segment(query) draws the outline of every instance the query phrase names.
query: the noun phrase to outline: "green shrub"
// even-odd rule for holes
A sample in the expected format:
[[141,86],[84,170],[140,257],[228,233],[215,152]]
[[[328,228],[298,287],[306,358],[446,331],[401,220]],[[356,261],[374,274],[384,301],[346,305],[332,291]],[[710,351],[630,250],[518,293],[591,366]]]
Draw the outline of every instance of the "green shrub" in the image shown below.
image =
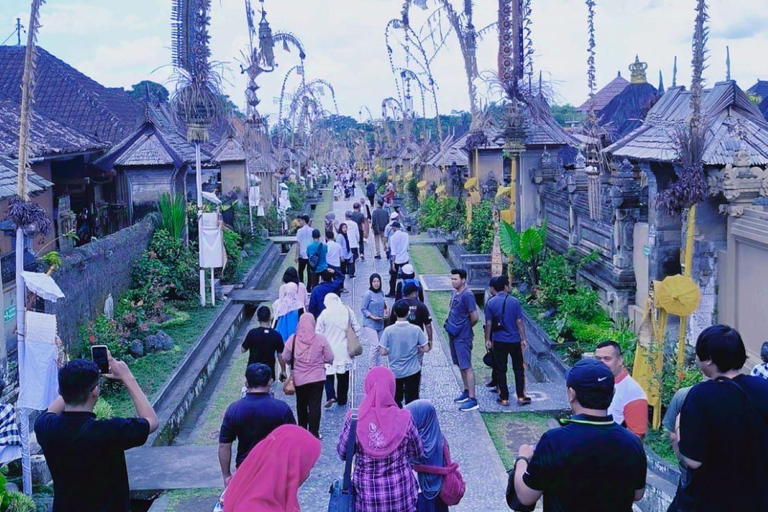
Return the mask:
[[419,225],[422,230],[433,228],[439,228],[448,233],[456,234],[462,229],[465,221],[465,208],[463,203],[459,202],[458,198],[452,197],[447,197],[438,199],[434,197],[430,197],[424,200],[420,207]]
[[603,320],[599,322],[584,321],[573,318],[569,318],[567,324],[570,329],[573,339],[591,347],[605,340],[611,339],[612,330],[612,326],[609,320]]
[[473,206],[472,219],[468,231],[468,239],[466,245],[467,250],[471,253],[487,254],[491,252],[493,246],[494,232],[494,225],[491,201],[483,201],[479,204]]
[[305,191],[304,186],[297,182],[296,183],[288,182],[287,184],[288,188],[289,198],[291,205],[291,211],[299,214],[304,212],[305,198]]
[[96,320],[81,328],[81,356],[88,359],[91,357],[90,348],[93,345],[106,345],[114,358],[119,359],[123,359],[127,353],[127,348],[124,338],[124,332],[122,332],[117,321],[108,319],[105,315],[100,315]]
[[701,381],[703,377],[700,369],[695,365],[687,366],[678,372],[675,359],[670,357],[665,361],[663,369],[662,388],[662,407],[666,409],[675,393],[681,388],[695,385]]
[[406,199],[406,205],[410,211],[414,211],[418,209],[420,204],[419,197],[418,180],[419,182],[418,176],[414,174],[414,175],[411,179],[407,181],[406,186],[406,190],[407,194]]
[[587,322],[597,321],[608,317],[600,305],[598,293],[587,286],[580,285],[576,287],[575,292],[561,295],[558,298],[558,312],[570,318]]
[[222,275],[222,279],[227,282],[230,282],[233,278],[237,270],[238,265],[242,259],[242,241],[239,235],[234,231],[226,227],[223,230],[223,239],[224,245],[227,255],[227,264]]
[[197,291],[198,279],[198,257],[195,243],[185,246],[182,240],[173,238],[166,230],[159,229],[153,235],[149,248],[135,264],[133,271],[133,288],[145,291],[159,290],[163,296],[172,299],[187,299]]
[[187,203],[184,195],[178,194],[162,193],[159,197],[157,204],[158,213],[155,217],[155,224],[158,229],[164,229],[174,238],[181,239],[184,235],[186,231],[187,221]]
[[547,254],[539,268],[539,283],[537,291],[537,301],[543,306],[548,308],[557,307],[561,297],[565,296],[575,291],[576,286],[575,281],[576,268],[571,262],[567,256],[563,254],[557,254],[547,250]]
[[109,419],[114,417],[114,412],[112,407],[108,401],[104,400],[98,400],[95,406],[93,411],[97,418],[98,419]]

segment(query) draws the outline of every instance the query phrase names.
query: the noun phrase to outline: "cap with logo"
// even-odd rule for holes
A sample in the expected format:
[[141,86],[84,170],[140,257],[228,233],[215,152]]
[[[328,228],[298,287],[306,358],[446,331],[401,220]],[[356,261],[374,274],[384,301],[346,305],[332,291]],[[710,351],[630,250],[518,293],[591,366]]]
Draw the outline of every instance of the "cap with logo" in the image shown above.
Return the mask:
[[614,389],[614,376],[608,367],[601,362],[595,359],[581,359],[569,370],[566,385],[576,391],[583,390],[603,391],[612,396]]

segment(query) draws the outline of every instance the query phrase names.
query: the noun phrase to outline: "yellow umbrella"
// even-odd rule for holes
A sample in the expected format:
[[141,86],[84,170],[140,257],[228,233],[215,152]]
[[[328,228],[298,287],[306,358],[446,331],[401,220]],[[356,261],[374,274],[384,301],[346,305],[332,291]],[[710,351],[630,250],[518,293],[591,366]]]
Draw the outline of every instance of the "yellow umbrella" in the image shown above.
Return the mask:
[[427,182],[426,180],[422,180],[417,183],[417,188],[421,190],[427,187]]
[[478,181],[477,177],[473,177],[468,179],[465,183],[464,188],[465,190],[469,190],[477,186]]
[[445,191],[446,187],[445,185],[441,185],[437,187],[436,191],[435,191],[437,195],[440,195]]
[[699,288],[693,280],[689,277],[681,275],[675,275],[665,278],[655,289],[655,306],[663,309],[669,314],[683,317],[691,315],[698,308],[701,297],[701,293]]
[[409,179],[413,178],[413,173],[414,172],[410,171],[406,173],[404,177],[407,180],[411,180]]
[[501,197],[508,196],[512,187],[508,186],[506,187],[499,187],[499,188],[495,197],[495,199],[497,199]]

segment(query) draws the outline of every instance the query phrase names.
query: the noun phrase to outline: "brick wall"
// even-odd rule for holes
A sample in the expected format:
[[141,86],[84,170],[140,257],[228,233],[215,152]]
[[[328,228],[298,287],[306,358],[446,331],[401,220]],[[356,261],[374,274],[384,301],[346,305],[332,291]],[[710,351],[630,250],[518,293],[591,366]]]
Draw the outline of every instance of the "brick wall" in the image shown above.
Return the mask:
[[50,312],[57,314],[59,335],[73,356],[78,354],[79,332],[82,325],[102,314],[107,297],[111,293],[116,306],[121,295],[130,288],[132,266],[149,244],[153,231],[152,223],[147,219],[139,223],[108,236],[62,254],[63,266],[52,276],[67,297],[55,303],[47,303]]

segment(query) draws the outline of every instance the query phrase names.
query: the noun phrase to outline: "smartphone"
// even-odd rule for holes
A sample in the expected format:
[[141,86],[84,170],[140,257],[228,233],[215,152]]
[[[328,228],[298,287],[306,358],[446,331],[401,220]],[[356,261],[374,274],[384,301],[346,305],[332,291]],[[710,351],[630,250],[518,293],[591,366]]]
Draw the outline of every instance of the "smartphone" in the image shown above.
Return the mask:
[[92,359],[97,365],[101,374],[106,374],[110,372],[109,365],[108,354],[108,350],[106,345],[91,345],[91,351]]

